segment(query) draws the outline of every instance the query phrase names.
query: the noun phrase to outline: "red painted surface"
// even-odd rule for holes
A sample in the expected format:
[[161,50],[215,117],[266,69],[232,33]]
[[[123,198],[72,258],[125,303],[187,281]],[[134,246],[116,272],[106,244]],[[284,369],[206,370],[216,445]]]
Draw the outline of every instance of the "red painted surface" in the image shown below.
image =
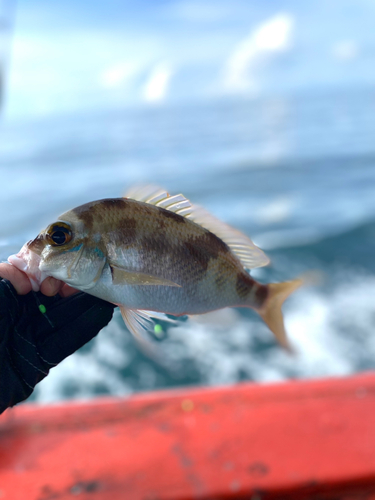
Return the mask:
[[172,391],[141,395],[125,399],[100,400],[92,403],[41,407],[26,405],[10,410],[0,417],[0,500],[11,500],[124,500],[251,499],[271,498],[288,499],[375,499],[375,374],[366,374],[352,378],[270,385],[241,384],[234,387]]

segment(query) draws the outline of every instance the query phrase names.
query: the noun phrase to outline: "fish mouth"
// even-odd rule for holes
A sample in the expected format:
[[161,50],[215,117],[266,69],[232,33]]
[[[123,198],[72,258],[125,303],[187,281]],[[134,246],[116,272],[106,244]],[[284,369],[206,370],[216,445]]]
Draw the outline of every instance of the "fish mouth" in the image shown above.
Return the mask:
[[40,286],[47,276],[47,274],[39,269],[39,266],[41,261],[41,257],[29,248],[30,241],[25,244],[17,254],[8,257],[8,262],[21,271],[26,274],[32,286],[32,290],[36,292],[40,290]]

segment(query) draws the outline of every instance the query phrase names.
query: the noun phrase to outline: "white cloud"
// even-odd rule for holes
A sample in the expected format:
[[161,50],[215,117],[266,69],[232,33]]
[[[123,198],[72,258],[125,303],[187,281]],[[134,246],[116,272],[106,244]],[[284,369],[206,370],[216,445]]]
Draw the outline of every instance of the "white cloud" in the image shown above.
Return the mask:
[[262,23],[247,37],[239,43],[228,60],[224,70],[224,88],[228,91],[232,92],[251,91],[255,92],[258,88],[258,84],[256,76],[256,66],[268,55],[279,52],[283,52],[289,49],[291,45],[291,35],[294,22],[293,17],[288,14],[279,14]]
[[134,103],[137,97],[134,82],[137,76],[156,61],[161,60],[162,45],[157,37],[141,33],[134,37],[113,32],[82,31],[69,33],[58,32],[53,36],[45,32],[16,34],[12,46],[12,53],[7,94],[6,113],[8,117],[18,117],[35,116],[73,111],[79,109],[89,109],[126,103]]
[[135,76],[139,68],[136,64],[132,63],[122,62],[108,68],[106,68],[100,76],[99,81],[102,86],[109,89],[114,88],[120,87],[122,86]]
[[147,102],[153,103],[158,102],[165,100],[169,87],[171,79],[173,75],[173,71],[169,64],[161,63],[156,66],[152,71],[144,87],[143,92],[143,99]]
[[289,218],[292,214],[295,204],[295,200],[290,198],[282,197],[278,197],[258,210],[255,215],[258,222],[265,225],[270,224],[274,224],[282,222]]

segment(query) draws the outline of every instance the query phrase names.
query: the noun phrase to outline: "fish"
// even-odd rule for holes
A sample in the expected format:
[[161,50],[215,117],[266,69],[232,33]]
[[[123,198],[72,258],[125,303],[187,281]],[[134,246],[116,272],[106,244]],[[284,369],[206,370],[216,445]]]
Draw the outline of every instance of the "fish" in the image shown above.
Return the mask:
[[34,291],[38,291],[45,278],[51,276],[75,288],[110,302],[119,307],[126,326],[140,342],[153,330],[154,319],[174,320],[168,316],[198,315],[228,307],[243,307],[255,309],[283,347],[290,349],[285,329],[281,307],[286,298],[303,284],[301,279],[280,283],[261,284],[251,277],[249,270],[267,265],[270,259],[244,234],[216,218],[203,208],[193,204],[181,194],[171,195],[164,189],[154,186],[133,187],[123,197],[98,200],[84,204],[64,213],[21,248],[18,254],[10,256],[8,261],[28,275]]

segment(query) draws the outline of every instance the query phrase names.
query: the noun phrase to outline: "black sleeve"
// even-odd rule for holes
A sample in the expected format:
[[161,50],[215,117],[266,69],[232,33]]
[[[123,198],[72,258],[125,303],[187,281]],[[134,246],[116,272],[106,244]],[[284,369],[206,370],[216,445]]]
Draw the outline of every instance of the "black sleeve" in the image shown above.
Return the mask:
[[32,292],[26,295],[18,295],[11,283],[5,279],[0,279],[0,413],[28,397],[32,392],[36,384],[48,375],[50,369],[55,366],[90,340],[111,320],[113,312],[115,306],[102,300],[84,293],[78,293],[67,298],[62,298],[58,295],[51,297],[47,297],[39,292]]

